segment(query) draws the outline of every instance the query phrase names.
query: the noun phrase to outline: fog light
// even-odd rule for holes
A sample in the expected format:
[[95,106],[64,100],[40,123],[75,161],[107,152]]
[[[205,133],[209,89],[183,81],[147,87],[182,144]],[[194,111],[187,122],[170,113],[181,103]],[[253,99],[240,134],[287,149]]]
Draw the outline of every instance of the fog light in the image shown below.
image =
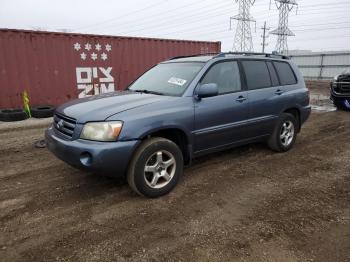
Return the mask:
[[92,163],[92,155],[88,152],[83,152],[80,156],[80,162],[85,166],[90,166]]

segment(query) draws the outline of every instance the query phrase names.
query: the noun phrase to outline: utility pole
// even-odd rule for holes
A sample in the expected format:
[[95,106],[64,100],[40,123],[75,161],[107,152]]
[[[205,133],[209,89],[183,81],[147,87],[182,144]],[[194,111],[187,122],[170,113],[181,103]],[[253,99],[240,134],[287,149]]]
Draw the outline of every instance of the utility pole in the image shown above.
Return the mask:
[[269,44],[267,43],[266,42],[267,37],[268,39],[268,35],[266,35],[266,31],[271,29],[269,28],[266,27],[266,22],[265,20],[264,25],[261,29],[263,30],[262,41],[262,53],[265,53],[265,47]]
[[239,14],[230,18],[230,30],[232,27],[232,20],[238,20],[237,24],[236,29],[233,46],[233,50],[235,51],[244,52],[252,52],[253,50],[253,45],[251,31],[250,22],[256,22],[250,14],[250,8],[255,2],[255,0],[236,0],[234,1],[238,2],[239,8]]
[[278,36],[276,45],[275,50],[280,53],[288,53],[288,46],[287,37],[290,36],[295,36],[295,35],[288,27],[288,23],[289,13],[294,7],[298,5],[295,0],[275,0],[275,3],[278,10],[279,8],[279,21],[278,28],[274,30],[270,33]]

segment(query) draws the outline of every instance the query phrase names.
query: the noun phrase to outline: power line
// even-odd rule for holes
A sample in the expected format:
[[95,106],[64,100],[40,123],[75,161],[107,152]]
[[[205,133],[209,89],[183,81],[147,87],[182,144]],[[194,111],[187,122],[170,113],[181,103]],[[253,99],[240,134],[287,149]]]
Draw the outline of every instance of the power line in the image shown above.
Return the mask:
[[[199,31],[196,29],[200,29],[204,27],[207,29],[210,28],[221,28],[222,26],[222,22],[215,24],[203,24],[199,26],[190,28],[189,30],[168,31],[167,33],[161,33],[156,36],[160,36],[158,37],[166,36],[179,33],[195,33]],[[299,25],[293,26],[296,28],[300,28],[312,26],[327,25],[349,25],[350,23],[350,22],[344,22],[340,23],[315,24],[303,25]],[[227,33],[230,31],[226,30],[218,30],[220,31],[214,30],[206,30],[206,32],[199,35],[213,34],[218,33]],[[298,32],[307,31],[318,31],[325,30],[325,28],[315,28],[317,27],[313,28],[308,28],[300,30],[301,29],[293,30]],[[334,28],[326,28],[328,30],[335,30],[341,28],[349,28],[347,27],[336,27]],[[199,34],[194,34],[195,37]],[[268,31],[271,28],[267,28]],[[266,38],[268,38],[268,35],[266,35]],[[263,29],[263,28],[264,27],[260,28]]]
[[[179,33],[182,35],[186,35],[186,33],[191,33],[191,36],[199,36],[213,34],[223,33],[227,33],[230,31],[226,30],[208,30],[208,28],[214,28],[214,29],[223,27],[221,21],[220,23],[212,24],[202,24],[198,26],[189,28],[190,29],[185,30],[169,31],[168,29],[174,28],[171,26],[172,27],[163,28],[166,29],[166,33],[159,33],[155,36],[160,37],[171,35],[173,35]],[[304,29],[300,29],[294,30],[299,32],[308,31],[316,31],[323,30],[323,28],[317,28],[312,26],[327,25],[348,25],[350,22],[343,22],[341,23],[328,23],[326,24],[322,23],[318,24],[300,25],[296,25],[293,27],[300,28],[306,28]],[[206,28],[205,32],[203,33],[198,33],[200,28],[204,28],[202,27]],[[330,28],[327,27],[327,29],[332,30],[336,30],[340,27]],[[311,26],[313,27],[309,28],[307,28]]]
[[328,35],[324,37],[317,37],[309,38],[297,39],[297,38],[293,40],[293,42],[304,41],[323,40],[322,39],[339,38],[349,38],[350,36],[350,35],[346,35],[340,34],[342,35]]
[[[209,36],[211,37],[206,39],[215,39],[215,41],[220,40],[217,38],[224,39],[225,39],[224,35],[222,34],[226,34],[230,32],[227,30],[206,30],[206,32],[204,33],[192,33],[191,32],[190,37],[203,37],[211,35]],[[327,27],[326,29],[322,28],[312,28],[295,30],[301,33],[305,31],[306,33],[307,31],[320,32],[326,30],[336,30],[350,28],[349,26],[346,26],[342,27]],[[187,32],[185,31],[182,32],[185,33]],[[318,24],[314,24],[312,25],[316,25]],[[161,33],[160,36],[161,37],[162,37]],[[305,37],[304,35],[303,40]],[[184,34],[185,37],[186,34]],[[228,38],[230,37],[225,37]]]
[[348,29],[350,28],[349,26],[344,26],[346,27],[333,27],[323,28],[315,29],[313,28],[309,29],[305,29],[293,30],[296,31],[301,32],[308,31],[312,31],[317,32],[327,30],[333,30]]
[[[169,26],[166,21],[162,20],[162,24],[159,23],[154,26],[144,26],[148,23],[149,24],[153,21],[157,22],[160,21],[158,13],[148,19],[144,19],[141,25],[138,21],[134,26],[140,27],[138,29],[131,32],[135,32],[152,31],[152,29],[162,30],[166,30],[168,31],[164,34],[159,33],[160,36],[165,35],[170,35],[176,33],[194,32],[190,37],[203,35],[211,37],[215,34],[219,34],[222,35],[230,32],[227,30],[205,30],[203,34],[198,34],[199,30],[195,30],[196,28],[201,29],[202,27],[215,29],[222,25],[220,23],[203,25],[203,20],[206,21],[209,19],[201,19],[204,18],[219,16],[231,12],[227,9],[227,5],[222,5],[222,6],[210,9],[210,10],[203,12],[203,8],[199,11],[185,10],[180,15],[173,12],[174,8],[170,11],[175,14],[170,16],[166,14],[166,20],[172,21],[172,25]],[[329,27],[315,28],[316,26],[331,25],[347,25],[347,22],[338,23],[319,23],[300,25],[294,26],[299,28],[294,31],[303,32],[315,31],[334,30],[350,28],[346,26],[342,27]],[[328,6],[327,10],[331,10],[333,8],[343,8],[347,3],[342,3],[319,5],[310,5],[303,7],[302,11],[307,11],[304,15],[310,15],[309,11],[324,10],[316,7],[322,7],[326,8]],[[191,25],[195,23],[200,24],[198,26],[183,30],[180,30],[176,27],[183,25]],[[129,14],[137,12],[142,12],[142,10],[156,6],[156,4],[154,4]],[[180,21],[186,17],[190,17],[182,23],[178,23],[174,24],[174,21]],[[197,4],[197,2],[174,9],[183,9],[187,6]],[[110,18],[108,24],[121,18],[120,16],[112,21]],[[125,29],[133,26],[133,25],[124,24]],[[341,11],[336,11],[332,14],[334,15],[342,13]],[[169,27],[171,31],[175,28],[178,30],[169,32]],[[266,11],[260,11],[259,13],[266,13]],[[166,12],[162,12],[161,15],[164,16]],[[269,14],[269,17],[274,16],[274,14]],[[221,39],[227,39],[230,37],[224,37]],[[102,22],[95,25],[95,27],[101,24]],[[333,6],[342,4],[344,6]],[[226,8],[227,12],[223,12]],[[322,15],[322,13],[314,13]],[[323,17],[324,21],[327,17]],[[130,34],[130,30],[126,32]],[[217,13],[212,11],[217,10]],[[258,17],[264,17],[259,15],[258,15]]]
[[343,6],[347,4],[349,4],[349,2],[347,1],[345,2],[333,3],[319,4],[307,5],[303,5],[303,9],[306,8],[312,7],[316,7],[317,5],[317,7],[330,6],[336,6],[338,5]]
[[[337,34],[339,35],[330,35],[323,37],[314,37],[310,38],[306,37],[307,38],[303,37],[303,39],[294,38],[292,41],[293,42],[305,41],[318,40],[334,38],[346,38],[350,37],[350,35],[346,35],[340,34],[342,35]],[[203,38],[202,40],[206,41],[207,40],[217,41],[217,39],[213,38]],[[221,40],[226,39],[231,39],[231,36],[224,36],[226,37],[221,37]]]
[[[203,33],[195,33],[199,31],[197,30],[193,30],[193,27],[190,31],[188,30],[181,30],[182,34],[183,32],[185,36],[187,32],[191,34],[191,37],[195,37],[208,36],[208,35],[212,36],[217,35],[217,37],[221,38],[222,34],[226,33],[226,34],[230,32],[229,30],[207,30]],[[335,30],[349,28],[348,26],[343,26],[345,27],[327,27],[326,29],[322,28],[311,28],[294,30],[301,33],[305,31],[312,31],[316,32],[326,30]],[[219,25],[201,25],[200,28],[204,27],[208,28],[209,27],[215,26],[216,28],[221,27],[221,24],[217,24]],[[164,35],[175,34],[171,32],[169,33],[163,34],[159,34],[159,37],[163,37]],[[341,24],[339,23],[333,23],[336,24]],[[319,25],[317,24],[311,24],[314,25]],[[214,39],[217,40],[219,39]]]
[[115,17],[101,22],[97,23],[82,27],[78,28],[77,28],[73,31],[82,30],[80,29],[85,29],[98,26],[98,25],[102,25],[108,23],[112,21],[115,21],[120,19],[124,17],[128,17],[129,15],[145,11],[145,10],[161,5],[159,4],[163,4],[168,1],[170,0],[163,0],[161,1],[160,1],[155,4],[150,5],[138,10],[131,12],[128,13],[121,16]]
[[[184,29],[175,31],[171,31],[167,30],[170,29],[174,28],[174,25],[164,27],[161,29],[166,29],[167,32],[164,34],[161,33],[157,35],[169,35],[179,33],[198,32],[197,28],[200,29],[204,27],[207,28],[217,27],[221,27],[222,23],[221,22],[213,24],[213,23],[206,24],[202,24],[198,26],[189,28],[188,30],[184,30]],[[308,24],[304,25],[294,25],[293,27],[301,28],[313,26],[332,25],[350,24],[350,20],[349,22],[325,23]],[[193,24],[198,22],[202,22],[203,21],[199,19],[194,20],[196,21],[189,21],[186,23],[176,24],[177,27],[181,25],[189,24]],[[213,31],[210,31],[206,30],[206,33],[210,33]],[[226,30],[221,30],[218,32],[226,32]],[[148,30],[154,28],[150,27],[149,26]],[[212,15],[217,15],[218,13],[214,14]],[[226,13],[220,13],[222,15]],[[131,31],[132,34],[135,31]],[[213,32],[217,32],[219,31],[215,31]]]
[[[122,18],[127,17],[128,17],[133,14],[145,11],[146,10],[150,9],[165,3],[170,0],[162,0],[164,1],[160,1],[155,4],[150,5],[138,10],[131,12],[128,13],[121,16],[115,17],[101,22],[86,26],[75,29],[74,31],[96,27],[100,25],[117,21]],[[307,5],[303,6],[303,9],[315,7],[320,7],[325,7],[330,6],[335,7],[335,5],[341,5],[338,7],[343,8],[345,4],[350,4],[349,2],[342,2],[338,3],[330,4],[311,5]],[[173,14],[174,10],[177,10],[182,9],[189,6],[197,4],[198,2],[202,2],[203,1],[200,1],[186,5],[164,12],[162,12],[152,15],[153,21],[160,21],[157,17],[158,14],[162,15],[172,11]],[[139,23],[135,26],[143,26],[145,20],[143,20],[143,24],[141,25]],[[264,6],[264,4],[258,4],[254,6]],[[126,25],[123,23],[125,26],[129,28],[131,26]],[[274,16],[274,14],[269,14],[269,16]],[[192,17],[191,14],[187,15]],[[262,12],[266,13],[266,10]],[[179,14],[175,14],[176,17]],[[134,27],[135,25],[130,25]],[[169,16],[165,17],[168,18]],[[143,30],[142,28],[140,31]]]
[[[204,22],[202,21],[204,20],[199,18],[208,18],[209,13],[208,15],[204,13],[199,16],[194,16],[192,15],[190,20],[186,20],[186,22],[182,23],[178,23],[170,25],[164,24],[166,23],[155,25],[157,26],[148,26],[144,28],[136,30],[126,32],[125,34],[132,34],[138,32],[148,31],[149,32],[153,30],[165,30],[167,31],[165,34],[159,33],[156,35],[169,35],[179,33],[192,32],[196,32],[199,30],[193,30],[196,28],[202,29],[202,26],[206,28],[209,27],[217,26],[221,25],[221,21],[218,25],[218,23],[214,24],[211,23],[207,25],[208,24],[202,24],[199,26],[189,28],[189,30],[184,30],[168,31],[170,30],[174,28],[175,25],[177,29],[178,27],[184,25],[190,25],[200,23]],[[224,12],[218,12],[212,13],[209,17],[221,16],[225,14],[227,14],[231,11],[223,13]],[[294,27],[301,27],[317,25],[318,24],[311,24],[309,25],[297,25]],[[335,24],[339,24],[337,23],[329,23],[325,24],[319,24],[320,25]],[[203,21],[207,21],[209,19],[207,19]],[[211,32],[205,31],[209,33]],[[124,33],[120,33],[118,34],[122,34]],[[125,26],[128,27],[129,29],[129,26]]]
[[[333,7],[336,8],[340,8],[340,10],[334,11],[332,6],[328,8],[322,9],[318,9],[306,10],[309,12],[301,12],[304,10],[298,11],[299,20],[300,19],[304,19],[305,15],[309,16],[312,15],[320,15],[324,16],[324,13],[319,11],[333,11],[332,12],[332,14],[347,12],[350,12],[346,9],[343,8],[345,7]],[[260,19],[270,18],[275,17],[280,15],[278,14],[274,14],[268,13],[267,15],[265,11],[262,15],[256,14],[254,14],[254,16],[259,18]],[[311,13],[308,11],[317,11],[319,12],[311,12]],[[294,19],[298,19],[298,16],[297,18]],[[330,12],[326,12],[328,13]],[[312,19],[314,19],[313,17]],[[323,17],[322,18],[323,20]]]
[[[144,27],[135,30],[131,30],[129,29],[136,26],[140,26],[141,25],[128,26],[130,25],[126,25],[124,26],[128,28],[128,33],[130,33],[141,32],[145,30],[149,31],[151,29],[155,29],[159,30],[161,28],[174,28],[174,20],[171,16],[167,16],[167,19],[171,20],[172,25],[168,25],[165,20],[161,23],[159,23],[159,19],[152,19],[149,21],[143,22],[142,26]],[[180,23],[181,24],[176,24],[176,26],[190,24],[203,21],[204,20],[200,18],[208,18],[208,14],[209,14],[213,13],[211,12],[217,10],[222,10],[224,7],[227,11],[227,5],[216,8],[212,8],[212,9],[205,12],[203,12],[203,11],[198,14],[193,15],[189,14],[185,15],[186,17],[190,17],[190,19],[187,19],[186,22]],[[175,21],[180,20],[178,21],[183,21],[183,17],[176,15],[175,16]],[[221,13],[215,13],[211,14],[214,16],[221,15],[225,14],[220,12]],[[154,22],[158,23],[154,26],[147,26],[147,24],[152,24],[154,20]],[[232,11],[229,11],[225,13],[228,13]]]
[[[137,32],[149,31],[157,28],[157,30],[170,29],[174,28],[174,24],[170,26],[166,24],[166,22],[161,23],[163,24],[158,24],[154,26],[146,26],[144,25],[148,24],[143,21],[143,24],[141,25],[138,24],[129,26],[124,24],[125,27],[128,28],[128,32],[123,33],[123,32],[118,33],[124,35],[133,34]],[[208,12],[202,12],[196,16],[190,14],[186,15],[192,18],[189,20],[187,19],[185,23],[176,24],[176,27],[183,25],[192,24],[202,22],[202,21],[203,20],[198,18],[207,18],[207,16],[205,13],[215,16],[220,16],[225,14],[229,12],[224,13],[220,12],[210,14],[214,10],[220,10],[220,11],[226,6],[221,6],[221,7],[209,10],[209,14]],[[143,26],[143,28],[140,28],[136,30],[130,31],[130,28],[135,26],[139,26],[137,27]],[[179,17],[176,13],[175,15],[175,21],[178,19],[182,21],[183,17]],[[158,23],[159,19],[154,19],[154,16],[149,22],[150,22],[154,21]],[[172,16],[167,16],[167,18],[172,20],[171,23],[174,23]],[[172,33],[167,33],[167,35],[171,34]],[[179,31],[175,31],[180,33],[182,33]],[[106,28],[110,26],[105,27]]]
[[343,22],[327,23],[314,24],[300,25],[293,25],[293,27],[303,27],[316,26],[327,25],[331,25],[346,24],[350,24],[350,20],[349,22]]
[[[166,16],[167,19],[171,17],[173,17],[166,14],[170,13],[174,14],[174,11],[189,7],[203,2],[208,1],[209,0],[201,0],[199,1],[193,2],[189,4],[184,5],[164,11],[153,14],[148,18],[152,18],[150,19],[142,19],[142,23],[141,25],[138,21],[136,24],[132,25],[128,25],[128,22],[123,22],[123,27],[127,27],[129,29],[130,27],[141,26],[139,25],[144,26],[148,22],[153,21],[157,22],[159,25],[159,21],[163,15],[167,15]],[[117,17],[109,20],[107,23],[116,21],[123,17],[128,17],[136,12],[132,12],[134,13],[130,13],[121,17]],[[104,29],[110,27],[115,26],[115,24],[111,24],[103,27]],[[105,24],[105,22],[100,22],[102,23],[95,24],[95,26],[98,25]],[[134,19],[132,20],[130,20],[130,22],[134,22],[136,20]],[[177,14],[174,15],[178,16]],[[152,7],[151,5],[150,9]],[[170,0],[165,0],[168,1]]]

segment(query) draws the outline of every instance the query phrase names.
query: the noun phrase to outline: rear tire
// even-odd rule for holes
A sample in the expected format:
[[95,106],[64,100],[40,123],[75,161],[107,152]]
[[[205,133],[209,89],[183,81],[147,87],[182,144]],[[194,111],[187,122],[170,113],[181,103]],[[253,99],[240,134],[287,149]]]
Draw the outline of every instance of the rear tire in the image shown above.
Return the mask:
[[285,152],[291,149],[293,146],[295,142],[297,134],[297,126],[298,128],[297,122],[295,118],[292,114],[286,113],[282,113],[277,123],[273,132],[268,141],[268,145],[273,151],[280,152]]
[[181,151],[175,143],[167,139],[158,137],[154,137],[146,140],[141,144],[134,154],[131,162],[130,163],[127,178],[128,183],[133,190],[140,195],[153,198],[167,194],[175,187],[183,173],[183,156]]

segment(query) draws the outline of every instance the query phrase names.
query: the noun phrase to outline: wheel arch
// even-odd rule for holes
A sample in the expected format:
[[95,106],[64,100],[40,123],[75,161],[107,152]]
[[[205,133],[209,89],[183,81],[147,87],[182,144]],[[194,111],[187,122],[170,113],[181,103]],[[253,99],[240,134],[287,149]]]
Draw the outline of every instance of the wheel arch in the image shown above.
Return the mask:
[[140,137],[142,141],[151,137],[162,137],[166,139],[168,139],[175,143],[180,149],[183,155],[184,163],[186,164],[190,164],[192,157],[192,141],[189,135],[186,131],[181,128],[174,126],[167,126],[169,127],[156,128],[158,129],[151,130],[146,133],[145,133]]
[[301,119],[300,115],[301,115],[300,109],[299,109],[296,107],[293,107],[289,108],[283,111],[283,113],[288,113],[294,116],[296,120],[298,125],[297,127],[297,131],[300,132],[301,126]]

